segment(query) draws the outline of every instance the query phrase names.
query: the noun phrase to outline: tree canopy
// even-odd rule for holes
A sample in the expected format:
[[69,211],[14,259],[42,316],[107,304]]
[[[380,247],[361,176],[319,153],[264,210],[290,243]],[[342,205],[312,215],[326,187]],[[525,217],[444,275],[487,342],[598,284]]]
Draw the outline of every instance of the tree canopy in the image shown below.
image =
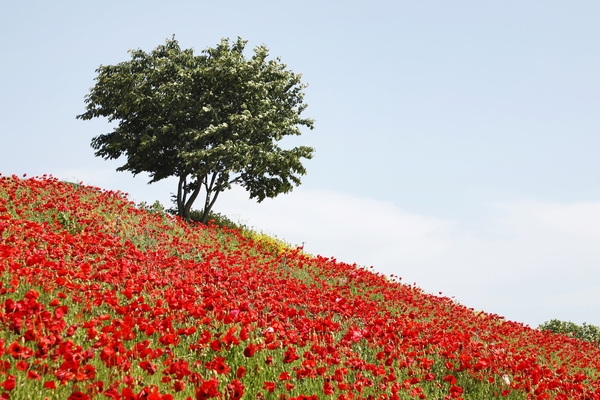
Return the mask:
[[301,125],[313,130],[314,120],[300,117],[307,106],[303,101],[306,84],[301,83],[301,75],[288,70],[279,58],[269,60],[266,46],[256,46],[251,57],[244,57],[245,41],[239,38],[234,42],[224,39],[214,48],[208,48],[195,56],[193,49],[181,49],[174,37],[148,53],[141,50],[130,50],[131,60],[114,65],[101,65],[96,71],[95,85],[85,97],[86,112],[76,118],[88,120],[99,116],[118,123],[112,132],[93,137],[91,144],[97,156],[110,160],[126,155],[126,162],[116,170],[137,173],[148,172],[152,183],[173,176],[179,179],[176,201],[178,214],[189,221],[191,206],[204,188],[203,223],[206,223],[210,212],[219,194],[237,184],[245,188],[251,198],[261,201],[290,191],[301,183],[300,178],[306,171],[300,159],[311,159],[315,149],[305,146],[283,149],[278,143],[287,135],[301,135]]

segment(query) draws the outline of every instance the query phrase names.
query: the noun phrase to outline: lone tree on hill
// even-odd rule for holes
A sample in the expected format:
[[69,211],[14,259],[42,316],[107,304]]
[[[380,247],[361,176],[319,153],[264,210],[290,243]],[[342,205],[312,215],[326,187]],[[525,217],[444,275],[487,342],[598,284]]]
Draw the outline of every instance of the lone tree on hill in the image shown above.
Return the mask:
[[303,101],[305,84],[301,83],[301,75],[286,69],[279,59],[267,60],[269,50],[264,46],[255,47],[253,56],[247,59],[243,53],[247,42],[239,38],[234,42],[224,39],[214,48],[208,48],[199,55],[194,55],[193,49],[182,50],[174,37],[149,53],[139,50],[130,50],[131,60],[114,65],[100,66],[97,70],[96,84],[85,98],[86,112],[76,118],[86,120],[96,117],[107,117],[109,122],[118,121],[118,125],[112,132],[94,137],[91,144],[97,156],[114,160],[125,154],[128,160],[117,171],[130,171],[135,175],[148,172],[153,183],[174,175],[179,180],[176,200],[178,215],[189,220],[192,205],[204,188],[205,198],[201,223],[207,223],[209,214],[219,194],[234,184],[242,185],[258,202],[290,191],[301,183],[299,177],[307,172],[301,162],[302,158],[310,159],[315,149],[305,146],[283,149],[277,143],[286,135],[301,135],[300,125],[313,129],[314,120],[300,117],[307,106]]

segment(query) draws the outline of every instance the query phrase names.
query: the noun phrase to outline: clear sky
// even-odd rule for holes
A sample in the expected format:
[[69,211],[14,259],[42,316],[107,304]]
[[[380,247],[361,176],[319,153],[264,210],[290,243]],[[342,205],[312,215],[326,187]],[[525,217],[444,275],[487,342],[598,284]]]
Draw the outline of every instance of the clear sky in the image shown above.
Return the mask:
[[130,193],[133,200],[168,204],[177,184],[172,179],[148,186],[146,177],[114,171],[122,163],[95,158],[90,143],[92,137],[112,130],[105,120],[81,121],[74,117],[84,112],[84,97],[94,83],[96,67],[129,60],[128,49],[152,50],[174,34],[182,47],[200,51],[219,42],[222,37],[247,39],[249,47],[264,44],[308,84],[305,99],[309,106],[304,115],[316,119],[315,129],[292,141],[317,149],[302,185],[293,192],[256,205],[241,189],[223,193],[214,209],[295,244],[306,242],[304,250],[397,275],[431,293],[442,292],[466,305],[535,326],[552,318],[600,325],[600,23],[600,2],[594,1],[271,1],[118,1],[54,1],[0,2],[0,174],[52,175]]

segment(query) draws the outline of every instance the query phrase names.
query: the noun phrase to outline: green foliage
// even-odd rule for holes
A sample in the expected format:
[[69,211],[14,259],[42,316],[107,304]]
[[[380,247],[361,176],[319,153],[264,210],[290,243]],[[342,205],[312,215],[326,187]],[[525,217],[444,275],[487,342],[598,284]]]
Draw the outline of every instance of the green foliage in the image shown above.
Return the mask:
[[277,143],[287,135],[301,135],[300,125],[313,129],[313,120],[300,117],[307,106],[303,101],[305,84],[301,84],[301,75],[291,71],[278,59],[268,60],[268,48],[259,45],[250,59],[243,56],[246,42],[240,38],[231,43],[225,38],[214,48],[208,48],[196,57],[192,49],[182,50],[173,37],[149,53],[139,50],[130,51],[131,60],[114,65],[100,66],[97,70],[96,84],[86,97],[86,112],[76,118],[87,120],[97,117],[107,117],[109,121],[118,121],[118,125],[112,132],[94,137],[92,143],[96,155],[108,159],[116,159],[124,155],[128,160],[116,170],[131,172],[135,175],[144,172],[149,173],[152,183],[171,176],[179,177],[176,200],[178,215],[191,221],[191,207],[201,191],[205,192],[202,223],[206,223],[218,195],[236,183],[249,191],[250,197],[261,201],[290,191],[301,183],[300,176],[307,173],[300,159],[311,159],[314,150],[306,145],[283,150]]
[[[281,253],[297,247],[287,242],[272,235],[257,231],[240,222],[236,222],[224,214],[212,211],[211,210],[206,221],[217,226],[239,231],[243,237],[250,239],[259,244],[270,249],[276,253]],[[190,217],[191,221],[199,223],[204,220],[203,215],[203,211],[194,209],[190,211]],[[174,215],[178,212],[172,208],[166,211]]]
[[[204,220],[208,223],[210,223],[217,226],[240,231],[248,228],[241,223],[237,223],[225,215],[211,210],[209,213],[208,218],[204,219],[204,213],[202,210],[192,209],[189,214],[191,222],[200,223]],[[179,211],[175,208],[170,208],[164,211],[172,215],[177,215]]]
[[[225,215],[214,211],[210,211],[208,218],[205,220],[208,222],[221,227],[225,227],[231,229],[240,230],[244,229],[244,226],[235,222],[229,218]],[[192,221],[201,223],[204,220],[203,215],[203,211],[197,210],[191,210],[190,216]]]
[[570,321],[567,322],[554,319],[539,325],[540,329],[564,335],[600,345],[600,328],[596,326],[586,324],[585,322],[580,326]]
[[71,234],[80,233],[81,229],[75,217],[70,216],[67,212],[58,212],[56,215],[56,220]]
[[157,214],[161,215],[165,213],[165,209],[163,205],[157,200],[151,205],[149,205],[145,202],[142,202],[138,204],[138,209],[143,210],[152,214]]

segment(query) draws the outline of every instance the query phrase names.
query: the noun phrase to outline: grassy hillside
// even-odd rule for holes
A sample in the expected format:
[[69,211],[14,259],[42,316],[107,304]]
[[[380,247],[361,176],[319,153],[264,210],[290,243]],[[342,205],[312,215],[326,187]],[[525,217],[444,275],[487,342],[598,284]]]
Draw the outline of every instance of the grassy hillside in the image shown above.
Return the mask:
[[312,257],[268,239],[253,240],[234,230],[188,225],[164,213],[138,209],[123,193],[61,182],[49,177],[25,179],[0,175],[0,396],[13,399],[76,399],[99,398],[128,399],[486,399],[496,397],[514,399],[600,399],[600,350],[594,345],[504,320],[498,315],[478,313],[445,297],[435,296],[362,268],[321,257]]

